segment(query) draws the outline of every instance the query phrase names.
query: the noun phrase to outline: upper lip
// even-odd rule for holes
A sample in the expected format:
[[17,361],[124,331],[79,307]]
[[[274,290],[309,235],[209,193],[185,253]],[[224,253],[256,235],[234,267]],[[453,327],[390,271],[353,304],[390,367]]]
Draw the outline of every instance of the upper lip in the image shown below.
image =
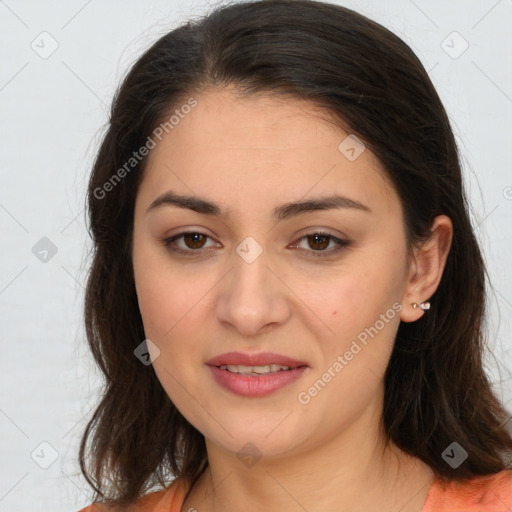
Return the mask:
[[283,366],[287,366],[293,368],[308,365],[305,363],[283,355],[272,353],[254,353],[228,352],[214,357],[206,362],[207,365],[215,366],[228,365],[261,366],[275,364]]

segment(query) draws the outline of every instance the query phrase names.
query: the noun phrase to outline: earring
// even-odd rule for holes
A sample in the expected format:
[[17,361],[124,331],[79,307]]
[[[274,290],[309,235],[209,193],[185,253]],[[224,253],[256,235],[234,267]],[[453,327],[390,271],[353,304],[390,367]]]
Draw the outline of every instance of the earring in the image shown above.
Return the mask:
[[426,301],[427,302],[421,302],[423,303],[419,304],[415,302],[411,303],[414,309],[415,308],[421,308],[422,310],[426,310],[430,309],[430,302]]

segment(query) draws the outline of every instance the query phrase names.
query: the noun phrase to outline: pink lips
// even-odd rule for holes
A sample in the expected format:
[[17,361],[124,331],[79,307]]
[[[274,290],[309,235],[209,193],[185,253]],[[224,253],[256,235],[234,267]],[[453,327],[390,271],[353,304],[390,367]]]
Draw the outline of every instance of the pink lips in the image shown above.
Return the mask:
[[[211,371],[216,382],[227,390],[239,395],[251,397],[258,397],[267,396],[299,378],[308,367],[306,363],[282,355],[270,353],[248,354],[237,352],[231,352],[214,357],[206,362]],[[290,369],[272,373],[256,375],[245,375],[234,373],[218,367],[222,365],[262,366],[272,364],[291,367]]]
[[239,352],[229,352],[215,357],[207,361],[206,364],[211,366],[230,365],[237,365],[254,366],[276,364],[283,366],[295,367],[308,365],[304,362],[298,361],[282,355],[271,353],[248,354]]

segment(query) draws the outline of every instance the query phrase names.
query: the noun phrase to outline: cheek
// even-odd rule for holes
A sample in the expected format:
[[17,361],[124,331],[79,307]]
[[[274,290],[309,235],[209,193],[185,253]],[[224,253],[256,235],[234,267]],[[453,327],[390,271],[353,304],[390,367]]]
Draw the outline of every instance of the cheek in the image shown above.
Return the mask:
[[155,343],[160,351],[160,356],[155,362],[155,370],[162,366],[183,379],[187,373],[193,370],[191,361],[199,362],[204,358],[205,322],[213,307],[212,300],[212,293],[219,278],[210,271],[189,270],[172,266],[166,258],[154,253],[140,259],[141,264],[136,268],[136,286],[138,302],[146,337]]
[[133,265],[137,298],[140,312],[142,317],[146,335],[149,339],[162,340],[187,313],[198,299],[195,298],[201,294],[204,280],[195,279],[191,281],[187,276],[187,272],[178,272],[166,254],[165,249],[155,246],[142,235],[135,235],[133,258]]
[[[398,288],[394,284],[391,270],[386,274],[370,273],[366,276],[355,271],[341,278],[322,293],[317,306],[324,305],[326,323],[332,332],[316,340],[321,351],[314,370],[305,383],[300,400],[310,400],[304,411],[329,411],[335,429],[359,416],[369,403],[376,397],[388,364],[400,319],[399,313],[400,307]],[[315,428],[313,415],[304,422],[311,422],[310,427]]]
[[209,288],[208,281],[191,279],[186,277],[170,274],[164,270],[160,271],[157,267],[149,266],[139,274],[136,285],[139,307],[146,331],[147,336],[163,341],[174,336],[176,331],[182,331],[185,327],[190,330],[194,324],[194,314],[201,309],[201,301],[205,299]]
[[[315,289],[308,300],[314,300],[313,295],[318,298],[314,310],[319,311],[329,329],[320,341],[322,348],[324,363],[327,368],[336,361],[338,356],[346,354],[347,366],[343,371],[346,376],[351,375],[353,382],[359,382],[364,374],[368,374],[370,370],[376,375],[383,374],[393,346],[400,319],[399,312],[401,308],[400,281],[400,269],[398,265],[394,266],[388,264],[386,268],[380,268],[376,265],[353,268],[337,278],[332,280],[328,287]],[[346,383],[352,381],[343,379]]]
[[204,325],[204,316],[211,307],[208,293],[215,284],[210,276],[199,277],[197,272],[192,273],[171,271],[168,262],[164,264],[155,261],[151,265],[148,258],[140,267],[136,279],[137,294],[146,337],[158,346],[160,353],[152,362],[153,369],[163,389],[176,408],[180,411],[191,424],[201,432],[211,432],[212,436],[211,413],[207,414],[201,404],[208,385],[200,371],[201,362],[204,357]]
[[399,273],[396,268],[381,269],[376,266],[370,271],[353,268],[337,276],[332,276],[324,286],[317,286],[309,287],[307,302],[314,305],[313,310],[320,312],[326,323],[336,334],[353,333],[354,329],[363,329],[370,323],[372,324],[396,302],[401,299]]

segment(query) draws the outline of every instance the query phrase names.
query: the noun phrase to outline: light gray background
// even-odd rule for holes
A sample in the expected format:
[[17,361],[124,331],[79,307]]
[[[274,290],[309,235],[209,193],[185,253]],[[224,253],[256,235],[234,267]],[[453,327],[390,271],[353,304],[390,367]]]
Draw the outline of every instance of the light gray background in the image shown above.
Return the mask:
[[[179,0],[123,1],[42,1],[0,0],[0,177],[1,268],[0,291],[2,332],[0,410],[0,511],[21,512],[37,510],[74,511],[90,503],[90,492],[75,463],[79,438],[89,412],[94,405],[100,381],[86,348],[82,326],[82,302],[90,246],[84,220],[84,192],[90,167],[104,126],[114,90],[129,66],[152,42],[185,19],[203,14],[212,2]],[[461,150],[467,187],[473,206],[473,221],[484,250],[495,292],[489,296],[489,343],[496,357],[489,359],[489,371],[501,397],[512,409],[512,394],[509,370],[512,366],[511,318],[512,300],[512,237],[510,228],[512,217],[512,63],[512,0],[425,0],[363,1],[349,0],[338,3],[355,9],[386,26],[405,39],[424,63],[449,113]],[[42,237],[49,237],[58,253],[42,263],[31,250]],[[56,460],[45,470],[36,463],[51,463],[52,449],[39,443],[48,442],[58,454]],[[53,44],[59,47],[48,57]]]

